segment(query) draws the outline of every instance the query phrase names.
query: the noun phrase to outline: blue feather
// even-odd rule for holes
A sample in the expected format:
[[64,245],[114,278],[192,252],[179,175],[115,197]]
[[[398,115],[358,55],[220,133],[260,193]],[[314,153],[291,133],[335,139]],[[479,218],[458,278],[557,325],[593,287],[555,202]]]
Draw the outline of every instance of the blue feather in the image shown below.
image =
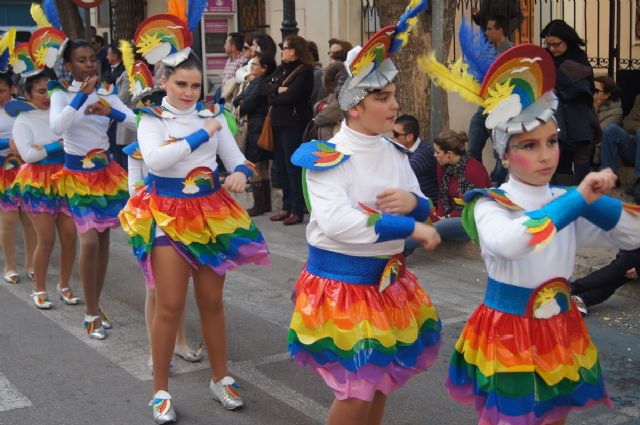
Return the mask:
[[490,66],[496,58],[497,54],[495,46],[488,42],[483,31],[479,28],[475,29],[471,23],[465,20],[462,20],[459,32],[459,38],[461,49],[463,53],[465,62],[469,65],[468,71],[479,81],[482,81]]
[[208,0],[189,0],[188,3],[187,17],[189,29],[192,31],[196,28],[200,21],[205,9],[208,4]]
[[5,50],[0,55],[0,72],[6,72],[8,69],[9,61],[10,57],[8,48]]
[[61,22],[59,16],[58,11],[55,4],[55,0],[44,0],[43,4],[43,8],[46,16],[51,25],[58,29],[61,29]]
[[393,54],[397,53],[402,46],[402,40],[398,37],[398,34],[402,34],[409,30],[409,20],[417,16],[426,10],[429,5],[428,0],[421,0],[419,4],[413,8],[408,8],[403,14],[396,25],[396,28],[393,40],[389,50],[389,54]]

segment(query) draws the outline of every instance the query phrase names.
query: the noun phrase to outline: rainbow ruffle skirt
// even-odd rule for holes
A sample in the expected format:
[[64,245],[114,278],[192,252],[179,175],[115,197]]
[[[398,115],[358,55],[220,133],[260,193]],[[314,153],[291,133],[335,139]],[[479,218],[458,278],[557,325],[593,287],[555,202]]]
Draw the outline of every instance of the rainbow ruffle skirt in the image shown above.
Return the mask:
[[582,317],[570,300],[567,282],[563,279],[552,280],[533,290],[500,283],[490,279],[485,302],[478,307],[465,326],[452,354],[446,385],[451,397],[462,403],[475,406],[479,419],[479,424],[544,425],[563,419],[574,409],[584,409],[599,403],[612,407],[605,388],[597,352]]
[[169,239],[171,244],[189,263],[192,267],[209,266],[216,274],[221,275],[244,264],[252,263],[266,266],[270,264],[268,257],[269,252],[263,236],[246,212],[219,184],[216,173],[209,169],[203,172],[202,167],[196,171],[201,173],[201,177],[181,179],[167,178],[148,175],[149,185],[133,195],[119,215],[121,226],[129,236],[136,257],[142,269],[147,285],[153,288],[153,274],[151,266],[151,254],[156,234],[156,227],[162,230]]
[[53,175],[62,170],[64,164],[35,164],[27,163],[20,167],[20,169],[15,178],[11,190],[11,195],[20,199],[22,209],[30,214],[47,213],[56,216],[61,212],[67,215],[70,215],[67,207],[65,198],[60,195],[58,188],[58,183],[53,179]]
[[20,198],[16,197],[11,192],[11,188],[18,172],[20,167],[23,163],[21,158],[13,154],[10,154],[4,157],[0,156],[0,210],[4,212],[17,211],[21,204]]
[[288,345],[291,356],[301,365],[307,365],[322,377],[339,400],[351,398],[371,401],[377,390],[387,395],[402,386],[412,377],[430,367],[437,356],[440,344],[441,323],[433,304],[412,273],[404,270],[390,286],[380,293],[378,286],[387,259],[349,256],[320,249],[310,246],[309,260],[296,283],[293,297],[295,305],[288,336]]
[[109,228],[114,228],[119,226],[118,214],[125,205],[129,195],[128,191],[127,174],[120,165],[109,159],[107,153],[101,150],[94,150],[83,156],[78,156],[65,153],[65,166],[53,178],[57,184],[60,195],[64,197],[69,211],[76,224],[79,233],[84,233],[91,229],[101,232]]

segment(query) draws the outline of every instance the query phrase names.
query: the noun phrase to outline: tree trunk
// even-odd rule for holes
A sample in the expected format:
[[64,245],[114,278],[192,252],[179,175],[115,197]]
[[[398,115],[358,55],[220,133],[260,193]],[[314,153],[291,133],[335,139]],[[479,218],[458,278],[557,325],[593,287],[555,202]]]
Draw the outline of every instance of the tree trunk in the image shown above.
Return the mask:
[[56,0],[56,4],[59,14],[62,26],[62,30],[66,33],[68,37],[72,39],[85,38],[85,28],[82,21],[78,7],[74,4],[72,0]]
[[[429,133],[428,126],[430,119],[430,79],[418,69],[417,58],[421,55],[428,53],[431,49],[431,13],[425,13],[420,17],[409,38],[409,43],[392,59],[399,70],[399,74],[395,81],[397,89],[397,99],[400,107],[399,114],[411,114],[416,117],[421,125],[421,137],[426,141]],[[380,23],[382,27],[395,24],[404,11],[408,2],[395,0],[374,0],[374,5],[380,18]],[[446,30],[444,36],[444,58],[448,56],[454,30],[455,2],[445,1],[445,26]],[[448,128],[448,110],[446,96],[443,103],[444,119],[443,128]]]

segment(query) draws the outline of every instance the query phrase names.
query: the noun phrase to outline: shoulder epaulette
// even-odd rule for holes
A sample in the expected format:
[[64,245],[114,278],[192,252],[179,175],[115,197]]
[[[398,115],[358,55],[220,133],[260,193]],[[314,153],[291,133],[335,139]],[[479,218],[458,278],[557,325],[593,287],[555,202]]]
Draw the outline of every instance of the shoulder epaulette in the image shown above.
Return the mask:
[[503,190],[498,188],[488,188],[486,189],[474,189],[466,192],[463,197],[464,202],[468,204],[480,196],[485,196],[495,201],[501,205],[510,209],[515,210],[522,210],[522,208],[516,204],[509,198],[507,193]]
[[345,162],[351,157],[351,153],[343,152],[334,144],[326,141],[318,140],[314,140],[302,144],[294,153],[291,158],[292,163],[298,166],[311,170],[327,170],[335,167]]
[[117,85],[108,83],[103,81],[102,81],[97,88],[97,94],[101,96],[115,95],[119,92],[118,91]]
[[213,102],[198,102],[196,106],[197,112],[198,110],[198,115],[204,118],[215,117],[219,115],[223,112],[224,108],[221,104]]
[[21,112],[25,112],[30,111],[37,109],[32,103],[24,99],[12,99],[5,104],[4,108],[6,112],[9,116],[14,117],[18,116]]
[[71,84],[68,81],[64,80],[49,80],[47,83],[47,87],[49,92],[51,93],[57,90],[61,90],[65,92],[68,92]]
[[174,116],[171,113],[161,106],[146,105],[148,106],[141,106],[134,109],[134,113],[138,114],[142,114],[149,115],[154,117],[163,118],[169,118]]

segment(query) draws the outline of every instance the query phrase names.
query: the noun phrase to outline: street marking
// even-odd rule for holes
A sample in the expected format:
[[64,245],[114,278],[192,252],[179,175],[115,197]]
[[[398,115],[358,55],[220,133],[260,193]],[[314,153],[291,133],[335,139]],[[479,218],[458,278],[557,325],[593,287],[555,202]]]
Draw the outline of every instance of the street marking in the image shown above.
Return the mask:
[[31,401],[25,396],[14,386],[11,383],[1,372],[0,375],[0,412],[3,412],[32,406]]

